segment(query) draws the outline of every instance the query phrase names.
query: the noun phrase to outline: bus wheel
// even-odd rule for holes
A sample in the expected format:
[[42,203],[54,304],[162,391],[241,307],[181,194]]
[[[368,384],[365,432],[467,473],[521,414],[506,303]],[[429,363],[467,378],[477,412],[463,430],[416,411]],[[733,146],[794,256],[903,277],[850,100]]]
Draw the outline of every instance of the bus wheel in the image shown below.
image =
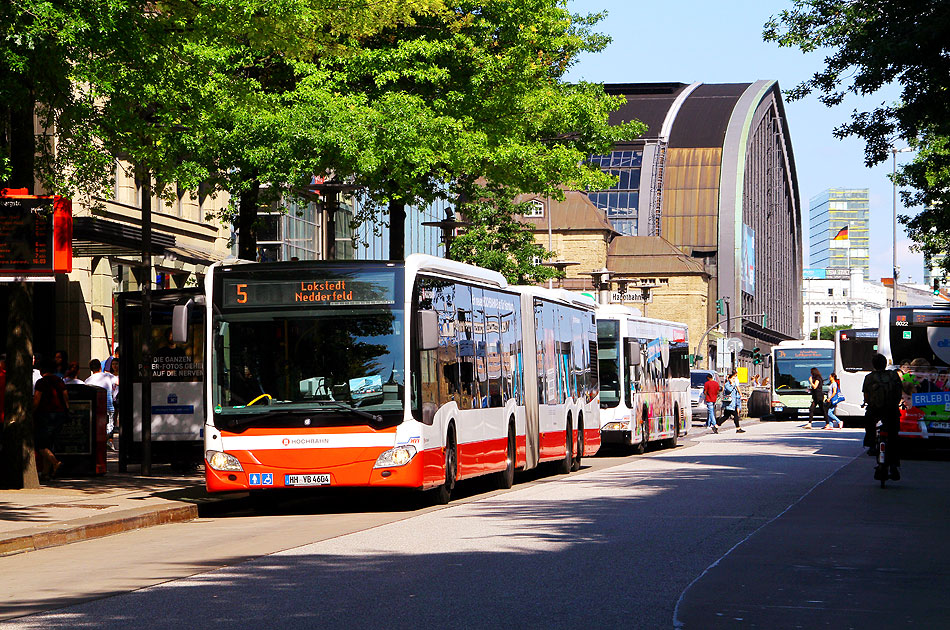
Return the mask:
[[557,472],[560,474],[567,474],[572,470],[573,462],[573,438],[572,423],[570,419],[568,419],[565,437],[565,458],[559,462]]
[[583,420],[579,416],[577,443],[571,467],[571,471],[578,471],[581,467],[581,462],[584,452],[584,437]]
[[679,407],[675,407],[674,414],[674,432],[672,437],[668,439],[667,444],[671,447],[676,447],[678,443],[678,440],[681,424]]
[[516,452],[515,431],[513,425],[509,425],[507,441],[507,465],[505,470],[496,473],[495,481],[498,488],[503,489],[509,489],[513,486],[516,463]]
[[640,455],[645,452],[649,430],[647,417],[645,411],[642,420],[642,430],[641,435],[642,439],[634,448],[634,454]]
[[457,451],[454,430],[450,430],[448,437],[448,442],[445,449],[445,482],[435,492],[436,503],[444,505],[450,501],[452,492],[454,490],[457,474]]

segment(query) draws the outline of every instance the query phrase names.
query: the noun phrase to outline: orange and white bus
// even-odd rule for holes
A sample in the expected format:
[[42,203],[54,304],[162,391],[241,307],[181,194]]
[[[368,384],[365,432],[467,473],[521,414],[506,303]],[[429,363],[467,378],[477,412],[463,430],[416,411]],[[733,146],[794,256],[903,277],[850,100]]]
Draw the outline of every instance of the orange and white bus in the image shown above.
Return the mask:
[[[456,481],[492,473],[501,487],[512,486],[515,469],[530,469],[545,461],[557,461],[563,473],[579,467],[581,456],[594,454],[599,446],[595,304],[586,296],[531,287],[510,287],[499,273],[418,253],[402,261],[310,261],[271,263],[218,263],[206,275],[208,409],[204,431],[207,490],[214,492],[314,486],[359,486],[437,489],[437,500],[448,501]],[[182,336],[187,307],[176,308],[174,335]]]
[[600,386],[602,443],[634,447],[640,454],[652,441],[661,441],[675,447],[679,438],[688,432],[691,417],[688,351],[688,327],[684,324],[643,317],[628,307],[620,305],[600,305],[597,310]]

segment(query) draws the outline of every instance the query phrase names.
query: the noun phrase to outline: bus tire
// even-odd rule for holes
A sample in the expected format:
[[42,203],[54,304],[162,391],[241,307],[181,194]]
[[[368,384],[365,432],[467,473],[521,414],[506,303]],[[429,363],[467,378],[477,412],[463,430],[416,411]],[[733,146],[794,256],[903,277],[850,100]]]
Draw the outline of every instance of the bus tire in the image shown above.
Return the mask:
[[445,451],[445,482],[435,490],[435,499],[437,504],[443,505],[449,502],[456,483],[457,473],[457,448],[454,427],[449,429]]
[[680,413],[678,406],[674,407],[674,429],[673,436],[667,440],[667,446],[675,448],[678,443],[678,439],[680,431],[681,424]]
[[581,462],[584,452],[584,440],[583,417],[579,415],[578,424],[578,434],[574,456],[571,467],[571,471],[578,471],[581,467]]
[[642,422],[641,441],[635,446],[634,450],[635,454],[640,455],[645,452],[649,435],[649,424],[647,410],[644,408],[642,415]]
[[566,450],[564,458],[559,462],[557,470],[558,474],[567,474],[571,472],[573,464],[573,437],[572,422],[569,415],[567,423],[565,435],[565,448]]
[[500,489],[509,489],[513,486],[516,463],[516,446],[514,424],[509,424],[507,440],[507,464],[505,469],[495,474],[495,478],[496,486]]

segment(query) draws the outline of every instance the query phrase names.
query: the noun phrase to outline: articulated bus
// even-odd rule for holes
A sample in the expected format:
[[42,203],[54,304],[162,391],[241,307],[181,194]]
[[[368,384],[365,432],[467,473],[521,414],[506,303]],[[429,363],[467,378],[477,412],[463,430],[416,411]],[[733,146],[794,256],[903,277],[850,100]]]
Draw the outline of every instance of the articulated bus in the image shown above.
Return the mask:
[[[435,489],[437,501],[448,501],[456,481],[491,473],[502,488],[512,486],[515,469],[530,469],[545,461],[557,462],[562,473],[579,468],[581,456],[594,454],[599,447],[599,392],[594,351],[596,342],[595,303],[588,297],[559,290],[508,286],[501,274],[447,260],[414,253],[403,262],[339,261],[264,263],[217,263],[206,276],[207,412],[204,425],[206,483],[208,491],[261,491],[273,488],[308,486],[357,486]],[[174,336],[183,337],[188,307],[176,307]]]
[[691,411],[689,395],[688,328],[683,324],[642,317],[630,308],[618,305],[600,305],[597,312],[598,352],[600,378],[601,438],[603,443],[635,447],[641,454],[649,442],[662,440],[674,447],[680,437],[688,432]]
[[773,347],[773,377],[771,381],[772,407],[772,418],[778,420],[796,420],[802,417],[807,419],[811,402],[811,395],[809,389],[810,368],[818,368],[826,385],[830,374],[834,369],[834,354],[835,342],[830,340],[793,340],[783,341]]
[[903,386],[900,419],[900,436],[918,441],[934,440],[944,447],[950,437],[950,353],[950,306],[912,306],[884,309],[881,314],[878,341],[880,351],[889,361],[891,369],[899,369]]
[[841,392],[846,399],[837,406],[836,415],[843,420],[847,418],[864,418],[863,399],[863,385],[865,376],[872,370],[871,362],[873,355],[878,352],[878,328],[862,328],[860,329],[844,329],[836,332],[835,345],[835,372],[839,379]]

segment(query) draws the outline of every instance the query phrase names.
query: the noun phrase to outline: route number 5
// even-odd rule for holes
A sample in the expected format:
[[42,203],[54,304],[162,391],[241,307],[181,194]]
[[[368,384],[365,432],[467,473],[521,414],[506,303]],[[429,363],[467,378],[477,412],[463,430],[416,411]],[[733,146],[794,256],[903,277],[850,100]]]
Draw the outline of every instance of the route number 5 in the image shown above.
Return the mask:
[[243,304],[247,303],[248,296],[246,290],[247,284],[237,284],[236,287],[237,299],[237,303]]

